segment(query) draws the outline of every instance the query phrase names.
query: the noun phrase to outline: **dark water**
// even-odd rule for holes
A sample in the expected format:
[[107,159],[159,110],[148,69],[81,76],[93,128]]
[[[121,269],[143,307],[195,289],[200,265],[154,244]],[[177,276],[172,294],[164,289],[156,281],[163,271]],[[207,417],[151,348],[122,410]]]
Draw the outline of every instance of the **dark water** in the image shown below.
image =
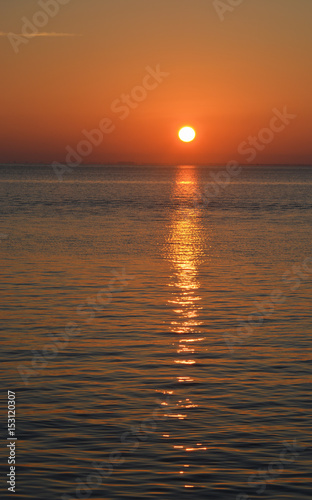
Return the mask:
[[[305,500],[312,498],[311,469],[311,305],[312,273],[311,238],[312,204],[312,169],[305,167],[247,167],[227,185],[220,186],[209,204],[194,201],[194,193],[216,188],[209,173],[221,170],[201,167],[80,167],[59,182],[50,167],[0,167],[1,210],[0,249],[2,255],[1,284],[2,413],[4,429],[1,451],[2,498],[53,500],[82,498],[105,499],[179,499],[246,500],[250,499]],[[16,392],[16,437],[16,494],[7,491],[8,457],[6,411],[8,389]]]

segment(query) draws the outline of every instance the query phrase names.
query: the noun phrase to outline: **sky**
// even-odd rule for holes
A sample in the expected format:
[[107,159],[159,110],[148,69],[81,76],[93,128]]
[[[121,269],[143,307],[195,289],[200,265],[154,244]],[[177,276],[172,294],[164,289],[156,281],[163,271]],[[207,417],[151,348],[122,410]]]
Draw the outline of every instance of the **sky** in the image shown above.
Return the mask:
[[[0,0],[1,107],[0,163],[104,163],[133,162],[143,164],[223,164],[235,160],[242,164],[312,164],[312,97],[311,32],[312,0],[47,0]],[[178,138],[178,130],[185,125],[193,126],[196,131],[196,140],[185,145]]]

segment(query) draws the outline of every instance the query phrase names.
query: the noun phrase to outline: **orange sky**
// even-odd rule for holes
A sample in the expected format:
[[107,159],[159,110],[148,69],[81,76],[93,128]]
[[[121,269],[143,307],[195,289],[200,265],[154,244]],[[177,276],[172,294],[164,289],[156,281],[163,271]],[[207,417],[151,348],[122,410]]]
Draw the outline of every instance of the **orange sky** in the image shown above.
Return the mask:
[[[76,152],[85,138],[83,132],[98,128],[101,120],[110,118],[109,132],[90,149],[82,159],[83,163],[130,161],[142,163],[225,163],[234,159],[242,163],[312,163],[312,148],[310,136],[312,109],[311,26],[312,0],[243,0],[239,6],[221,9],[228,1],[219,2],[219,12],[214,1],[201,0],[62,0],[22,0],[15,2],[0,1],[0,47],[2,67],[0,162],[65,162],[68,146]],[[177,138],[178,129],[184,125],[193,125],[197,133],[196,141],[184,145]],[[288,123],[274,122],[279,131],[263,132],[263,128],[270,128],[274,114],[273,109],[295,115]],[[238,149],[246,151],[251,136],[256,138],[258,146],[251,146],[254,152],[242,154]],[[27,20],[34,22],[26,29],[35,31],[36,37],[25,37]],[[147,76],[158,67],[167,76]],[[43,6],[53,9],[42,16]]]

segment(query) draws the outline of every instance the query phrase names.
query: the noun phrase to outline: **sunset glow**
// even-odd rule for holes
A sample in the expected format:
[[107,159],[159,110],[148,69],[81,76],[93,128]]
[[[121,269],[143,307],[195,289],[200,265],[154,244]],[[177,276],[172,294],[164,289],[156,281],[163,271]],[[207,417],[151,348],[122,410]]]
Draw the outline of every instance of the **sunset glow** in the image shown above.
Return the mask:
[[[312,2],[299,0],[300,6],[287,0],[268,2],[251,0],[235,7],[223,2],[186,1],[182,9],[179,0],[152,2],[136,0],[128,4],[117,1],[70,2],[42,1],[56,6],[45,14],[35,1],[6,2],[1,12],[0,52],[2,63],[2,113],[0,141],[1,161],[46,163],[72,161],[76,164],[132,162],[143,164],[154,162],[161,164],[225,164],[232,160],[247,164],[311,163],[312,147],[310,138],[312,105],[310,91],[312,83],[312,70],[309,51]],[[268,128],[276,108],[282,114],[285,106],[288,113],[297,117],[288,124],[276,121],[275,137],[261,131]],[[188,124],[198,133],[190,148],[184,147],[178,138],[178,131]],[[106,123],[99,134],[87,139],[100,124]],[[162,26],[161,36],[156,26]],[[84,143],[88,140],[92,147]]]

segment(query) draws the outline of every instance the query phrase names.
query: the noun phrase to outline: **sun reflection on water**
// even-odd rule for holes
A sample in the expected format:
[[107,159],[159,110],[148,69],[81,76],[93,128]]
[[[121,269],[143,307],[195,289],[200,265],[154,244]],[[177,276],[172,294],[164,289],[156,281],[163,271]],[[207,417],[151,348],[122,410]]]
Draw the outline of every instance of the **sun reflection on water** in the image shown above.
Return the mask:
[[170,330],[175,333],[184,335],[199,332],[198,328],[202,325],[202,321],[198,317],[202,308],[199,301],[203,300],[199,294],[200,283],[198,277],[198,268],[203,256],[203,247],[200,227],[192,206],[183,206],[192,200],[193,194],[197,187],[197,173],[196,168],[185,168],[181,167],[178,171],[176,181],[173,192],[173,198],[181,202],[179,208],[175,211],[170,230],[167,258],[171,262],[173,270],[172,279],[170,285],[174,291],[172,298],[168,301],[172,306],[177,319],[171,321]]
[[[178,370],[177,381],[181,388],[177,392],[180,397],[174,409],[168,413],[168,417],[183,420],[192,419],[192,413],[199,408],[195,397],[192,397],[189,391],[184,391],[183,387],[196,382],[194,371],[198,362],[196,354],[201,352],[201,345],[204,340],[202,334],[203,322],[201,318],[202,304],[202,295],[199,271],[201,263],[204,259],[204,247],[202,237],[202,230],[197,211],[192,205],[193,194],[197,188],[197,167],[180,167],[177,172],[176,180],[173,190],[173,199],[178,202],[178,207],[172,218],[166,249],[166,257],[171,265],[172,271],[170,283],[171,295],[168,304],[171,308],[173,317],[169,325],[170,331],[177,336],[177,355],[173,361]],[[187,476],[192,472],[189,464],[185,464],[187,455],[194,453],[204,453],[207,449],[202,443],[192,442],[187,436],[185,440],[173,443],[173,451],[185,454],[182,464],[178,466],[177,473],[180,477],[185,475],[184,488],[194,488]]]

